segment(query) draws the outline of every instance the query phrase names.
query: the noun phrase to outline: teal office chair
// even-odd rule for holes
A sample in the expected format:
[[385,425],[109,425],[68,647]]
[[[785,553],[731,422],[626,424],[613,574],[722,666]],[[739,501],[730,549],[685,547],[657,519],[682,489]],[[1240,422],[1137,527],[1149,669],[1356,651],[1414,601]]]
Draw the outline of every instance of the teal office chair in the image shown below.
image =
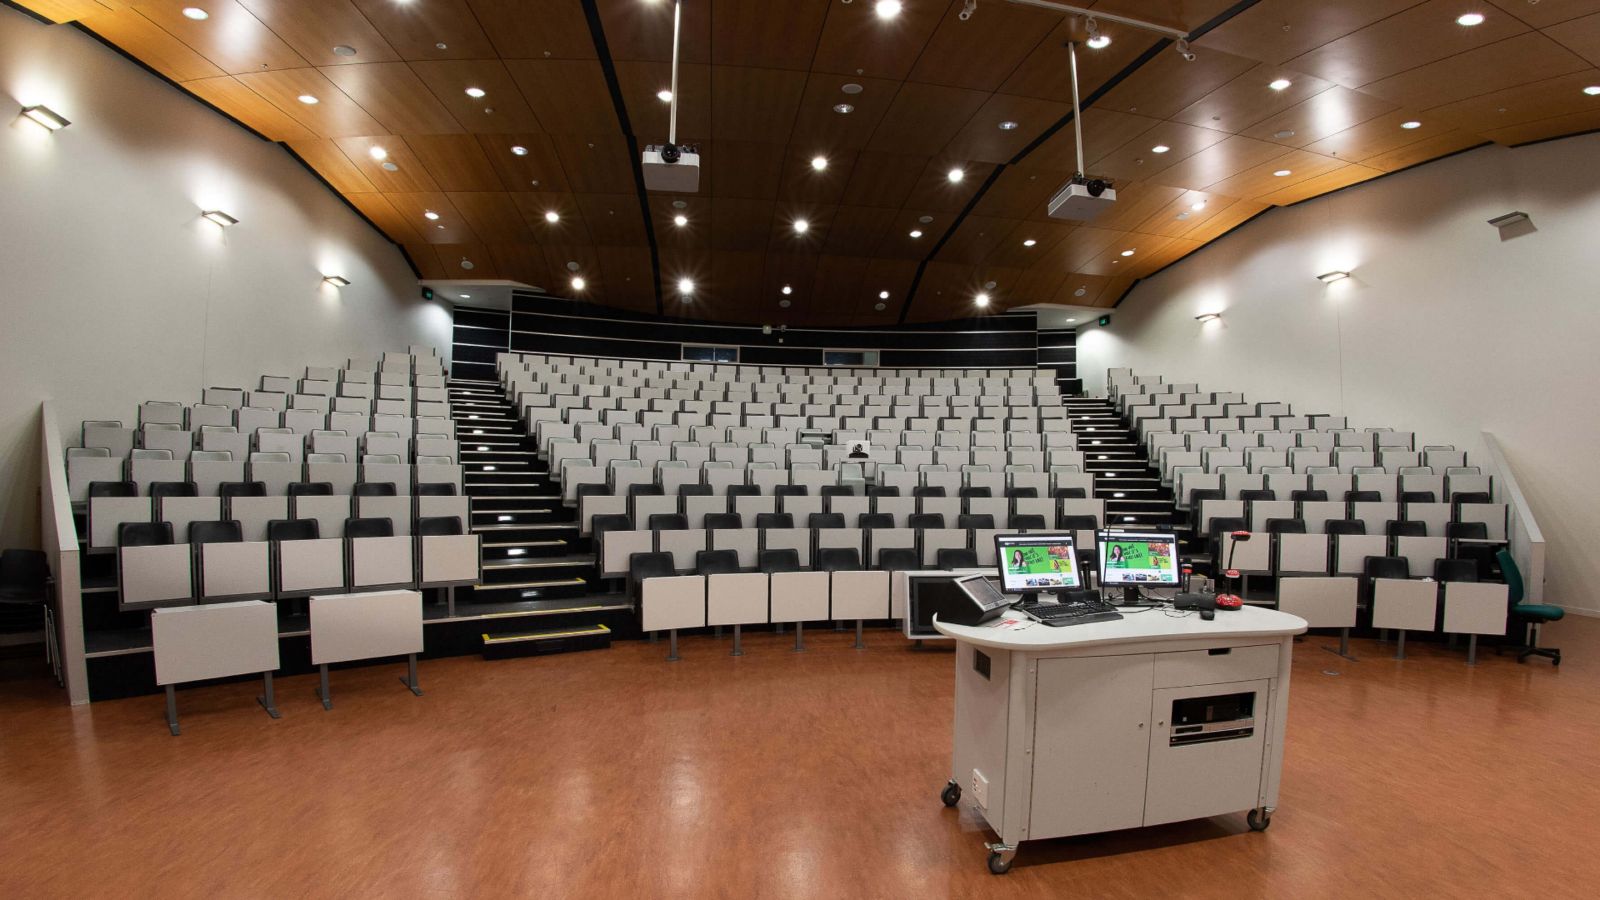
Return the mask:
[[1525,595],[1523,577],[1508,549],[1502,549],[1495,555],[1508,588],[1509,608],[1512,619],[1524,627],[1525,644],[1518,649],[1518,663],[1531,656],[1540,656],[1550,658],[1553,666],[1559,666],[1561,659],[1561,650],[1554,648],[1541,648],[1537,646],[1539,628],[1542,624],[1559,620],[1564,617],[1564,609],[1551,605],[1522,603]]

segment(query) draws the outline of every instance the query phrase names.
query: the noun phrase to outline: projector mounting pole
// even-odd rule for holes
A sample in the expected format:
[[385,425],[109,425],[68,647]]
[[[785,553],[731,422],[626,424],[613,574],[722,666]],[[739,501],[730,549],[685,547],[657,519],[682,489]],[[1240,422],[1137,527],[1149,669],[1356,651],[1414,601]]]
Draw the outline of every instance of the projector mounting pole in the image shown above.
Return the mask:
[[1078,74],[1076,55],[1077,40],[1068,42],[1069,59],[1073,105],[1073,121],[1075,136],[1076,158],[1076,164],[1075,175],[1084,176],[1083,149]]
[[669,130],[668,143],[676,146],[676,124],[679,99],[678,82],[680,30],[681,24],[681,0],[675,0],[674,4],[673,41],[671,67],[671,82],[670,86],[671,98],[669,113]]

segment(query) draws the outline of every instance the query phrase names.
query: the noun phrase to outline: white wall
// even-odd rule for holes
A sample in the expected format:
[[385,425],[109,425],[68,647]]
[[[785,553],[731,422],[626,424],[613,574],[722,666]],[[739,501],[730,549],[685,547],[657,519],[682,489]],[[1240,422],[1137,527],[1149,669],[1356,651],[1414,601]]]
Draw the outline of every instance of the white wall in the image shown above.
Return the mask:
[[[1263,216],[1141,284],[1116,308],[1109,328],[1079,328],[1078,367],[1089,393],[1103,393],[1106,368],[1123,366],[1216,390],[1242,390],[1249,399],[1292,401],[1297,411],[1345,414],[1355,427],[1386,426],[1415,430],[1421,442],[1454,444],[1477,454],[1482,431],[1496,435],[1548,541],[1547,602],[1599,611],[1600,557],[1591,547],[1600,529],[1600,420],[1594,390],[1600,383],[1600,252],[1595,247],[1600,221],[1600,134],[1518,148],[1486,147]],[[1506,241],[1485,220],[1515,210],[1528,211],[1537,230]],[[1328,270],[1349,270],[1354,277],[1326,287],[1313,277]],[[1202,325],[1193,316],[1221,311],[1223,319]]]
[[[277,145],[261,140],[71,27],[42,25],[6,7],[0,9],[0,310],[0,545],[37,546],[38,403],[55,398],[64,430],[85,418],[119,418],[132,423],[139,399],[197,400],[205,385],[251,386],[260,373],[296,374],[308,364],[327,364],[418,343],[450,351],[449,309],[419,300],[415,279],[397,250]],[[22,106],[44,103],[74,123],[54,135],[15,115]],[[226,231],[198,217],[208,208],[222,208],[242,221]],[[322,273],[345,275],[353,284],[339,291],[321,284]]]

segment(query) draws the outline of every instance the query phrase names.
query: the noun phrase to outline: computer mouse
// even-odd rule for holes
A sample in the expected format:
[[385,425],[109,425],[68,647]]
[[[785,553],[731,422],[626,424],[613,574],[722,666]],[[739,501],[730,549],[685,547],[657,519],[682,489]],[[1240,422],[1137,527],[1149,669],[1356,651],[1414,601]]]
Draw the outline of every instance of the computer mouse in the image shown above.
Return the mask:
[[1205,609],[1200,610],[1200,619],[1210,621],[1215,619],[1215,610]]

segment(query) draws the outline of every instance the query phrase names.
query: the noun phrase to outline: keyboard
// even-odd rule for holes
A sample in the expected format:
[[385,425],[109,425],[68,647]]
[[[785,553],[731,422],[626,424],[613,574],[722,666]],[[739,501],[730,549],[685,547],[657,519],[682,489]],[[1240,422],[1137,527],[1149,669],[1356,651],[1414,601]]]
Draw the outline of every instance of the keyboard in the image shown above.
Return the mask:
[[1112,605],[1100,600],[1083,599],[1054,603],[1028,602],[1017,604],[1015,608],[1050,626],[1062,626],[1123,619],[1122,615]]

